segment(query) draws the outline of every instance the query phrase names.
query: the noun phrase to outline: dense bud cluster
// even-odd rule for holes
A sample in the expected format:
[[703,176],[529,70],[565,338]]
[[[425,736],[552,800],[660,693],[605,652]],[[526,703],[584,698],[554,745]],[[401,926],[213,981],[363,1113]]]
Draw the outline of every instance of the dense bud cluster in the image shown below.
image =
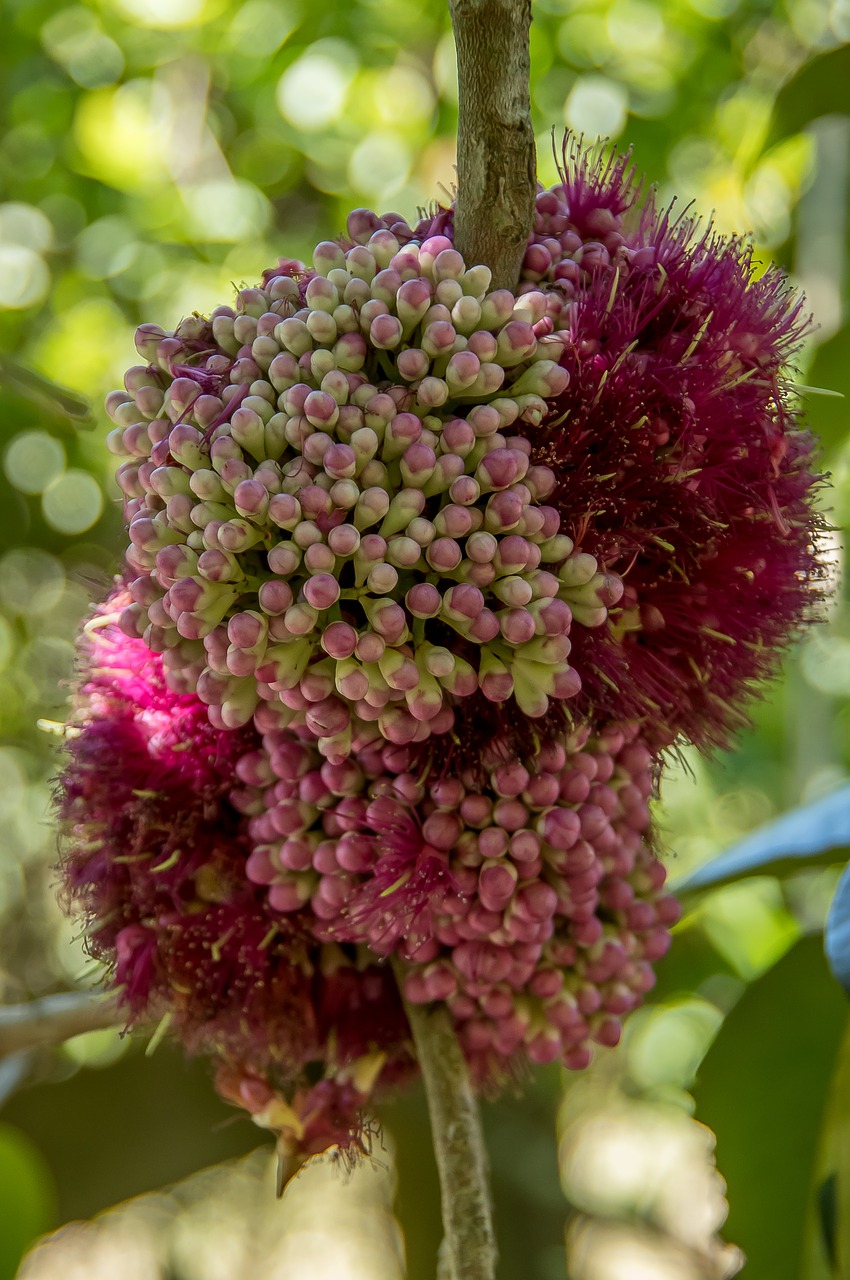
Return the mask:
[[135,338],[143,361],[108,400],[129,538],[123,582],[89,627],[64,787],[67,890],[89,915],[92,952],[110,964],[132,1020],[168,1013],[184,1043],[216,1057],[219,1089],[304,1151],[344,1140],[373,1089],[403,1079],[414,1067],[402,1001],[446,1003],[478,1082],[491,1086],[529,1061],[585,1065],[593,1043],[615,1044],[623,1017],[647,991],[676,913],[652,847],[648,804],[661,750],[678,739],[716,745],[744,718],[743,699],[820,597],[811,439],[799,428],[783,372],[805,327],[799,302],[776,271],[755,278],[749,248],[638,203],[629,161],[567,146],[563,181],[539,197],[517,290],[491,290],[487,267],[467,264],[453,246],[453,210],[440,208],[413,228],[397,214],[352,213],[342,240],[318,244],[311,266],[287,259],[207,319],[192,315],[171,332],[144,324]]
[[564,336],[553,331],[548,294],[488,291],[490,272],[482,265],[469,269],[444,235],[402,245],[383,227],[346,251],[329,242],[316,247],[313,270],[289,261],[206,322],[194,317],[169,334],[143,325],[136,344],[151,365],[131,369],[107,406],[118,426],[110,436],[126,501],[134,600],[121,625],[161,652],[176,688],[196,690],[221,728],[245,724],[261,698],[282,706],[281,722],[309,728],[329,759],[345,759],[357,721],[375,722],[386,739],[401,744],[453,728],[452,701],[478,693],[493,703],[513,699],[523,716],[542,717],[553,700],[574,696],[581,680],[568,664],[570,623],[599,627],[622,593],[622,583],[560,532],[560,515],[545,502],[557,483],[550,468],[531,464],[532,443],[523,432],[539,423],[570,378],[561,364]]
[[636,1005],[653,978],[648,963],[666,952],[669,925],[678,913],[673,900],[659,896],[665,873],[646,843],[654,761],[633,726],[611,726],[594,737],[585,728],[562,743],[547,743],[524,765],[483,749],[484,784],[477,775],[416,777],[410,753],[374,738],[343,765],[324,763],[310,743],[276,731],[264,735],[262,747],[239,760],[235,773],[248,785],[231,799],[248,816],[253,849],[245,868],[251,881],[267,888],[270,908],[285,915],[309,907],[314,935],[329,941],[363,942],[378,956],[397,952],[408,964],[404,993],[412,1002],[448,1001],[470,1059],[483,1064],[482,1076],[521,1049],[536,1063],[560,1058],[573,1068],[588,1061],[592,1039],[611,1045],[619,1038],[619,1017]]

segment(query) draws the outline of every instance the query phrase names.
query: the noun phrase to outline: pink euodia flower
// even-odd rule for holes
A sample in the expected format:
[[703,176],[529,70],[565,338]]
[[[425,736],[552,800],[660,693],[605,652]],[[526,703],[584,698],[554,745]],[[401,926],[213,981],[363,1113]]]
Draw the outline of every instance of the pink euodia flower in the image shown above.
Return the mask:
[[641,202],[628,159],[568,145],[560,184],[540,193],[518,289],[491,291],[488,268],[466,263],[452,245],[453,210],[439,209],[413,228],[397,215],[354,211],[343,240],[318,244],[311,265],[284,259],[230,307],[183,321],[173,333],[142,325],[135,338],[142,359],[108,401],[128,534],[125,582],[88,627],[63,788],[66,890],[89,919],[90,950],[109,964],[132,1021],[167,1015],[188,1047],[213,1054],[220,1090],[304,1152],[344,1140],[373,1092],[407,1076],[414,1065],[391,956],[408,1002],[446,1002],[476,1079],[491,1086],[526,1061],[585,1065],[594,1043],[615,1044],[623,1018],[649,988],[676,912],[653,849],[648,804],[661,750],[676,740],[721,744],[745,717],[745,697],[820,598],[811,439],[799,426],[784,371],[806,329],[799,302],[776,271],[755,276],[749,248]]

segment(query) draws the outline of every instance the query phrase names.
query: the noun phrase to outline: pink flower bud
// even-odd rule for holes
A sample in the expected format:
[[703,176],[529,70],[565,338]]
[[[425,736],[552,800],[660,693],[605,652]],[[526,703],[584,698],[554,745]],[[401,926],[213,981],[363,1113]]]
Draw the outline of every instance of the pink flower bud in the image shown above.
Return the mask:
[[269,495],[267,489],[258,481],[254,479],[247,479],[241,481],[235,488],[233,496],[234,504],[240,515],[259,521],[263,519],[268,509],[269,503]]
[[501,632],[507,643],[516,646],[527,644],[535,635],[536,628],[534,616],[526,610],[521,608],[501,610],[498,617]]
[[352,478],[357,468],[357,456],[353,448],[348,445],[340,443],[334,443],[327,449],[322,460],[323,466],[326,473],[333,478],[338,479]]
[[384,489],[374,486],[363,489],[354,510],[353,523],[357,529],[361,531],[376,523],[386,515],[390,506],[390,496]]
[[468,508],[454,504],[448,504],[439,511],[434,520],[434,527],[437,534],[457,539],[466,537],[480,522],[480,512],[471,512]]
[[293,636],[304,636],[313,631],[317,621],[317,610],[308,604],[296,603],[288,608],[284,616],[285,625]]
[[479,875],[478,892],[482,903],[487,909],[500,912],[506,907],[513,897],[518,878],[517,869],[508,862],[491,863],[483,865]]
[[287,542],[282,542],[271,548],[267,554],[267,561],[270,571],[283,577],[287,577],[294,573],[301,561],[301,552],[295,543]]
[[361,535],[353,524],[343,523],[330,530],[327,535],[328,546],[334,555],[345,557],[352,555],[358,550],[361,540]]
[[458,621],[473,620],[480,615],[485,605],[484,597],[480,590],[471,584],[463,583],[452,586],[445,594],[442,601],[442,609],[444,616]]
[[453,349],[457,338],[457,334],[452,324],[446,320],[438,320],[432,322],[424,329],[421,340],[421,348],[432,358],[450,353]]
[[[386,647],[386,640],[379,634],[367,631],[360,634],[358,638],[355,653],[361,661],[369,663],[377,663],[383,655]],[[375,613],[379,620],[381,616],[376,609]]]
[[479,481],[483,492],[506,489],[523,477],[527,464],[524,467],[522,455],[512,449],[495,449],[484,455],[477,469],[475,478]]
[[320,573],[306,580],[302,589],[307,603],[315,609],[322,610],[332,607],[339,599],[340,587],[336,579],[327,573]]
[[521,497],[514,493],[506,491],[494,493],[488,501],[485,511],[485,529],[490,532],[497,533],[505,532],[516,526],[523,512],[523,502]]
[[424,378],[430,366],[430,358],[427,353],[417,348],[409,348],[400,352],[397,359],[397,368],[400,376],[406,380],[412,382]]
[[405,597],[405,604],[414,617],[427,619],[438,615],[442,605],[442,598],[437,588],[430,583],[418,583],[409,589]]
[[[444,376],[452,394],[457,394],[472,385],[478,376],[481,368],[481,363],[477,355],[468,350],[463,350],[452,355],[446,368]],[[428,349],[423,338],[423,346]]]
[[339,416],[339,407],[334,397],[323,391],[311,391],[304,401],[303,410],[304,415],[311,424],[320,428],[332,426],[337,420]]
[[280,615],[292,604],[293,598],[292,591],[287,582],[276,580],[270,580],[261,585],[258,592],[258,602],[265,613],[272,615]]
[[323,515],[331,515],[333,504],[328,493],[321,486],[314,484],[307,484],[299,490],[298,498],[305,517],[316,518]]
[[414,539],[404,536],[395,536],[389,539],[386,553],[388,562],[397,568],[413,568],[421,561],[422,549]]
[[230,618],[227,625],[227,634],[231,644],[238,648],[247,650],[252,649],[264,642],[267,631],[267,622],[260,614],[251,611],[237,614]]
[[419,441],[422,431],[422,422],[415,414],[404,412],[394,416],[387,427],[384,439],[383,458],[387,461],[404,453],[409,446]]
[[363,245],[355,244],[355,246],[346,253],[346,268],[352,276],[368,282],[373,279],[377,271],[377,264],[372,254]]
[[372,568],[367,576],[366,583],[369,590],[377,594],[385,595],[394,590],[398,581],[398,572],[393,566],[387,563],[381,563]]
[[419,728],[419,722],[405,710],[394,706],[382,711],[378,719],[378,725],[381,733],[389,742],[401,745],[412,741]]
[[443,379],[433,376],[427,376],[422,379],[417,390],[417,397],[421,405],[427,408],[436,408],[445,403],[449,395],[449,388]]
[[372,321],[369,331],[369,340],[372,346],[378,349],[392,350],[399,344],[403,335],[402,321],[395,316],[387,315],[379,315]]
[[475,433],[470,424],[462,418],[454,418],[445,424],[440,439],[440,452],[456,454],[465,458],[475,445]]
[[292,530],[302,520],[301,504],[292,494],[284,493],[274,493],[269,500],[269,517],[279,528]]
[[303,560],[304,566],[309,574],[328,573],[333,574],[335,567],[335,556],[330,547],[319,541],[315,541],[305,549]]
[[418,441],[409,445],[401,458],[400,467],[403,482],[406,486],[419,489],[432,474],[436,463],[436,456],[433,449]]
[[342,660],[337,662],[336,681],[336,688],[341,695],[352,702],[358,702],[365,696],[369,689],[369,678],[354,661]]
[[465,634],[471,639],[482,645],[486,645],[499,635],[499,624],[498,617],[490,610],[486,608],[471,623],[465,630]]
[[456,541],[449,537],[437,537],[425,550],[425,556],[430,566],[437,572],[449,572],[460,564],[462,557],[462,553],[460,547]]
[[551,847],[557,850],[568,850],[575,844],[582,832],[582,824],[578,816],[574,811],[561,807],[557,807],[549,810],[540,816],[535,825],[538,832]]
[[347,623],[339,621],[331,624],[324,630],[321,640],[321,646],[330,657],[339,660],[350,658],[354,653],[357,642],[357,631]]
[[463,830],[463,823],[458,814],[438,811],[430,815],[423,824],[422,829],[423,838],[437,849],[448,851],[454,847]]
[[349,372],[356,372],[362,368],[368,353],[368,346],[366,340],[360,333],[346,332],[341,335],[333,346],[332,353],[335,365],[341,370]]
[[518,608],[530,602],[532,595],[532,588],[528,581],[516,575],[509,575],[498,580],[495,584],[493,590],[498,599],[512,608]]

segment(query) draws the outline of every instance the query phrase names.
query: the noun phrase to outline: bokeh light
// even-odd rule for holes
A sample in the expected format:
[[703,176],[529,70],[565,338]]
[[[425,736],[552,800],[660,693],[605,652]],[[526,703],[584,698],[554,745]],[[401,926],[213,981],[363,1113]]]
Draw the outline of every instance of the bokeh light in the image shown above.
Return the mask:
[[0,601],[12,611],[26,617],[36,616],[50,612],[58,604],[65,586],[65,573],[61,563],[55,556],[35,547],[26,547],[8,551],[0,559]]
[[82,469],[71,468],[51,482],[42,493],[42,507],[45,518],[49,525],[60,533],[72,536],[81,534],[91,528],[98,521],[103,509],[103,492],[94,477]]
[[14,487],[24,494],[39,494],[55,479],[60,475],[65,466],[65,451],[60,441],[43,430],[36,429],[19,433],[9,443],[3,459],[3,466],[7,477]]
[[285,119],[297,127],[306,130],[318,130],[326,128],[339,118],[345,105],[347,94],[356,70],[356,59],[349,47],[340,41],[327,40],[312,46],[287,68],[279,80],[276,94],[278,107]]
[[576,133],[592,136],[618,137],[622,131],[628,112],[628,95],[624,86],[606,77],[586,75],[577,79],[566,100],[564,107],[564,120],[568,127]]

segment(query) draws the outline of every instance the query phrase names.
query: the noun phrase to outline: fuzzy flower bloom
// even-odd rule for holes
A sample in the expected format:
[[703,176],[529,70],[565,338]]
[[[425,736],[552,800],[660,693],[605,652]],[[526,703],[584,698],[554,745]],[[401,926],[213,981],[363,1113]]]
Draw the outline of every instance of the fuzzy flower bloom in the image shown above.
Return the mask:
[[621,575],[626,590],[604,626],[593,632],[575,628],[572,660],[582,675],[583,689],[574,710],[592,718],[637,717],[653,742],[665,745],[680,736],[701,745],[723,745],[746,720],[745,708],[755,681],[775,672],[779,652],[817,610],[822,572],[817,543],[815,443],[801,426],[788,370],[808,325],[802,301],[777,268],[758,273],[750,245],[655,208],[651,196],[643,201],[627,156],[602,160],[572,144],[564,149],[564,182],[538,196],[534,230],[524,263],[529,288],[566,297],[569,333],[561,363],[570,373],[569,386],[549,401],[549,411],[535,433],[532,461],[550,466],[558,478],[550,500],[561,514],[563,529],[604,567]]
[[346,1147],[360,1127],[359,1114],[380,1074],[386,1084],[409,1077],[413,1069],[402,1005],[390,970],[368,954],[317,941],[305,920],[270,912],[266,896],[245,873],[253,845],[243,816],[230,800],[240,762],[260,745],[254,732],[214,730],[198,698],[173,693],[164,682],[160,658],[122,634],[115,623],[128,598],[120,596],[89,625],[82,681],[70,723],[68,764],[62,779],[63,880],[69,904],[86,918],[89,953],[107,963],[130,1024],[165,1019],[190,1051],[212,1055],[222,1093],[247,1108],[259,1122],[283,1134],[286,1148],[308,1153],[336,1143]]
[[490,750],[482,755],[484,775],[412,774],[413,748],[387,744],[373,725],[342,765],[325,760],[307,729],[219,730],[211,726],[200,699],[168,689],[160,657],[118,629],[117,620],[129,597],[122,593],[91,623],[63,785],[65,892],[88,917],[89,950],[109,965],[131,1022],[166,1017],[189,1050],[212,1055],[221,1092],[284,1137],[287,1149],[311,1152],[357,1133],[359,1112],[372,1094],[407,1078],[413,1068],[406,1024],[388,955],[402,962],[404,993],[411,1002],[447,1002],[474,1075],[491,1089],[529,1061],[585,1066],[593,1043],[615,1044],[622,1019],[653,983],[651,963],[665,951],[676,905],[662,893],[664,872],[647,839],[654,760],[632,726],[614,726],[541,747],[529,769]]

